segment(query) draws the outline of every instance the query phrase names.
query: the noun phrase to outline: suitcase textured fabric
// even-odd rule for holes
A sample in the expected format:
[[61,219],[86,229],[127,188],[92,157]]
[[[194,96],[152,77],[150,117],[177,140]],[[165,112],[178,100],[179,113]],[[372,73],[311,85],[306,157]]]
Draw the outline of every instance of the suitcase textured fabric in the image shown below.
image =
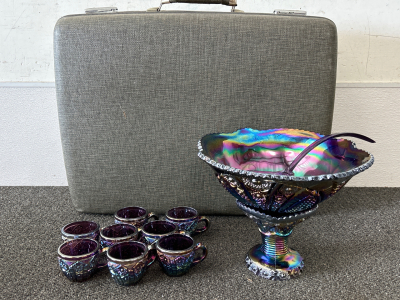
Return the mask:
[[134,12],[65,16],[56,23],[54,35],[56,85],[60,127],[67,177],[73,203],[77,210],[85,212],[112,213],[125,206],[139,206],[162,214],[169,208],[183,205],[195,207],[201,214],[241,214],[232,196],[223,190],[209,168],[197,158],[197,142],[203,135],[214,132],[232,132],[240,128],[264,129],[285,127],[302,129],[328,134],[331,130],[336,78],[337,32],[333,22],[325,18],[263,14],[211,12]]

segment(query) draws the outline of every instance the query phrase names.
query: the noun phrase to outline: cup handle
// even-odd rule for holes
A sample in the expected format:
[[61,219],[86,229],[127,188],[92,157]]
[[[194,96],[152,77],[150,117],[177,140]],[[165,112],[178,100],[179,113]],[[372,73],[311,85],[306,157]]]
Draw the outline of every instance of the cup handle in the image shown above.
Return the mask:
[[159,220],[158,216],[154,213],[152,212],[150,212],[147,217],[148,220],[146,221],[149,222],[149,219],[153,218],[155,220]]
[[148,258],[146,266],[147,267],[151,266],[155,261],[157,257],[157,253],[155,248],[151,247],[151,245],[149,245],[148,248]]
[[196,234],[199,233],[206,231],[209,228],[210,224],[210,223],[209,219],[205,218],[207,217],[201,216],[199,219],[198,223],[203,222],[204,224],[204,226],[200,228],[196,228],[194,232],[192,232]]
[[99,253],[99,259],[101,259],[101,263],[97,265],[97,269],[102,269],[106,267],[107,267],[107,263],[108,263],[106,254],[109,248],[110,247],[104,247],[106,248],[102,248]]
[[200,256],[194,259],[191,266],[195,266],[196,265],[202,261],[207,257],[208,251],[206,246],[201,243],[199,243],[194,247],[193,251],[198,251],[198,250],[202,252]]
[[141,228],[138,228],[138,237],[137,241],[141,242],[145,244],[146,244],[146,241]]

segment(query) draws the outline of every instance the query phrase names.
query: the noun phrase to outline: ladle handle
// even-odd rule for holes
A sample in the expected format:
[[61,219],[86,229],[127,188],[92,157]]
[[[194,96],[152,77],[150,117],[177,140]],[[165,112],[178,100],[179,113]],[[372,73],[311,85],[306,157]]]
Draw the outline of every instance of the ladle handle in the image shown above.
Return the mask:
[[335,134],[328,135],[321,138],[315,141],[303,150],[281,174],[293,176],[293,171],[294,169],[297,165],[309,152],[322,143],[332,138],[333,138],[341,136],[349,136],[358,138],[367,141],[371,143],[375,143],[375,141],[363,135],[355,133],[333,133]]

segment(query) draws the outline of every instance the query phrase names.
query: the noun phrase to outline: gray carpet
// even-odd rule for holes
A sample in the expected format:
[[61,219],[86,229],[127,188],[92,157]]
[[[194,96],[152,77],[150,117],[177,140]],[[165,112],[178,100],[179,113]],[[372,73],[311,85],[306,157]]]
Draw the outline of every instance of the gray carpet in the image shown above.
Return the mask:
[[81,220],[93,220],[104,226],[113,223],[113,216],[78,213],[72,208],[68,188],[64,187],[0,187],[0,269],[1,287],[0,298],[5,299],[197,299],[400,299],[400,244],[399,240],[400,224],[399,218],[400,212],[399,202],[400,188],[345,188],[336,196],[321,204],[318,213],[296,227],[289,241],[290,247],[298,250],[305,260],[305,269],[300,278],[284,282],[273,282],[258,277],[246,269],[244,258],[248,249],[261,241],[257,227],[248,217],[229,217],[211,216],[211,230],[195,237],[195,241],[201,241],[209,247],[209,257],[180,278],[171,278],[162,273],[161,269],[156,263],[148,270],[141,282],[132,287],[122,287],[115,284],[107,270],[100,271],[91,279],[83,283],[71,283],[62,275],[57,263],[57,248],[61,243],[60,228],[69,222]]

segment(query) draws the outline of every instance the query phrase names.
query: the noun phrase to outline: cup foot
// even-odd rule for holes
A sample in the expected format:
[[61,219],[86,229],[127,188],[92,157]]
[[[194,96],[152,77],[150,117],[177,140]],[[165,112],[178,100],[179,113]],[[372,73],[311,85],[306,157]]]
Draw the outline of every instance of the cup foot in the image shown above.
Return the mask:
[[265,254],[262,250],[262,245],[256,245],[249,251],[245,259],[248,269],[258,276],[266,279],[273,280],[288,280],[292,278],[298,277],[301,273],[304,266],[303,258],[299,254],[297,251],[291,250],[286,254],[284,255],[272,257]]

